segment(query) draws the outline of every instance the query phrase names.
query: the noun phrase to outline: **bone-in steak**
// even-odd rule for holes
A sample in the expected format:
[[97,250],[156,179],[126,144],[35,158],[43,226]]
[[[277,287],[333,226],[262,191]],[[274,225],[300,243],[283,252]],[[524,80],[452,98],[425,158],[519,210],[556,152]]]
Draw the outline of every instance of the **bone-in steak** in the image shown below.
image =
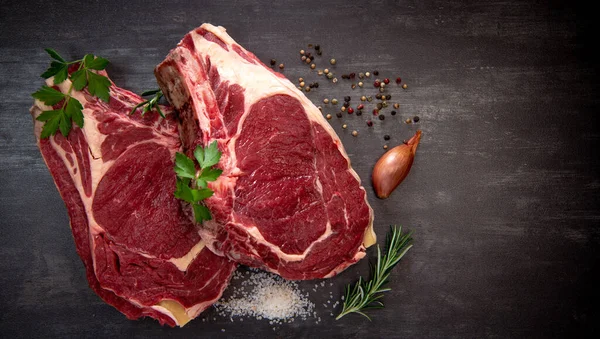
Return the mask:
[[[103,102],[85,92],[77,92],[73,94],[84,106],[84,128],[74,127],[66,139],[59,133],[47,139],[40,139],[42,123],[35,120],[35,132],[41,152],[67,207],[77,251],[85,266],[89,285],[99,296],[131,319],[147,316],[155,318],[162,324],[182,326],[218,299],[226,286],[235,267],[234,263],[209,251],[200,236],[197,227],[186,214],[178,200],[173,197],[176,178],[173,169],[174,153],[180,150],[177,120],[169,107],[163,107],[168,117],[162,120],[156,112],[128,116],[132,107],[142,101],[141,97],[112,85],[109,104]],[[31,111],[34,118],[50,108],[37,101]],[[55,87],[66,93],[70,84],[68,80]],[[47,85],[52,86],[52,78]]]
[[331,277],[363,257],[366,248],[376,241],[372,228],[373,214],[357,176],[338,137],[317,108],[289,81],[260,62],[257,57],[240,46],[220,27],[205,24],[186,35],[179,44],[155,70],[158,82],[169,101],[179,112],[182,122],[182,143],[189,156],[196,145],[207,145],[216,139],[223,154],[218,166],[224,171],[222,176],[210,186],[216,193],[206,201],[214,219],[204,225],[203,237],[213,251],[244,264],[269,270],[289,279],[309,279]]

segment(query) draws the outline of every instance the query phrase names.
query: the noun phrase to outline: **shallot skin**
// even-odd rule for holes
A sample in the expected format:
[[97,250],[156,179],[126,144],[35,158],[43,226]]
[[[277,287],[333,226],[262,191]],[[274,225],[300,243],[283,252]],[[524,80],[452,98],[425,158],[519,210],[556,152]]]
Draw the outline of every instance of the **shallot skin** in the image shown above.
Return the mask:
[[386,199],[407,176],[413,163],[417,148],[421,138],[422,133],[419,129],[413,137],[406,142],[389,150],[377,162],[373,170],[372,181],[377,197],[381,199]]

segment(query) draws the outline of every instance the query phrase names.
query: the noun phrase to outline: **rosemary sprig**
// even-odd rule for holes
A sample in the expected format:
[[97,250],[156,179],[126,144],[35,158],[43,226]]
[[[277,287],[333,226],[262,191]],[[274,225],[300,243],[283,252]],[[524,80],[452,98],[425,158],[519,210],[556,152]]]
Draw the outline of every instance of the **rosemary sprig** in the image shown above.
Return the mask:
[[155,95],[150,99],[142,102],[133,107],[129,115],[133,115],[138,108],[143,106],[142,113],[142,117],[146,113],[151,111],[155,108],[162,118],[165,118],[165,116],[161,110],[158,102],[162,98],[163,92],[159,89],[155,89],[157,90],[152,90],[146,91],[141,94],[142,97],[153,95]]
[[385,304],[380,300],[383,296],[383,293],[392,289],[383,286],[388,283],[388,279],[392,269],[397,265],[400,260],[412,246],[412,232],[402,234],[402,227],[390,226],[390,230],[387,235],[386,240],[386,245],[387,253],[383,256],[379,247],[377,249],[377,262],[376,266],[372,266],[372,280],[366,281],[361,276],[355,286],[347,285],[345,289],[345,293],[342,312],[335,318],[337,320],[350,313],[357,313],[371,320],[369,316],[364,311],[370,309],[376,309],[383,308]]

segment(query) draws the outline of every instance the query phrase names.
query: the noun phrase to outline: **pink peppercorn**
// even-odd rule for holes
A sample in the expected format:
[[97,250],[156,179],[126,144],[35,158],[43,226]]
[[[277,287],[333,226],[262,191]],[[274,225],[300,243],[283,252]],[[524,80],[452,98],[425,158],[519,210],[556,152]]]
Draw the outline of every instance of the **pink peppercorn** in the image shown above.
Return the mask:
[[375,81],[374,83],[374,87],[377,88],[379,88],[381,83],[379,82],[381,81]]
[[354,113],[354,109],[351,107],[350,106],[347,110],[348,114],[353,114]]
[[390,82],[389,78],[385,78],[383,81],[386,85],[390,83]]
[[368,127],[369,125],[369,127],[373,126],[373,122],[370,120],[369,119],[366,123]]
[[361,110],[364,109],[364,104],[359,104],[357,107],[357,109]]
[[401,83],[401,79],[399,76],[396,80],[396,83],[399,84]]

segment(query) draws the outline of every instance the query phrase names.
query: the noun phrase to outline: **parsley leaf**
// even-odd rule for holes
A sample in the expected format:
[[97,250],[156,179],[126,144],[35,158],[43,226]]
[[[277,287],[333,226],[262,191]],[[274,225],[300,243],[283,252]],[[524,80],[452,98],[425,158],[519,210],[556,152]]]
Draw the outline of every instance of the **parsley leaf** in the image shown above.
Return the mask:
[[109,100],[109,88],[111,84],[110,80],[104,76],[100,75],[90,71],[87,71],[88,81],[88,91],[93,95],[98,97],[107,103]]
[[[60,119],[60,111],[59,114],[57,114],[47,119],[44,125],[43,126],[41,134],[41,138],[47,138],[50,136],[55,134],[58,128]],[[43,113],[51,112],[53,111],[47,111]]]
[[221,154],[218,149],[217,145],[217,141],[215,140],[203,151],[200,158],[200,151],[197,156],[195,151],[194,154],[200,165],[203,170],[217,164],[219,162]]
[[70,97],[66,105],[65,110],[66,115],[71,119],[81,128],[83,128],[84,119],[83,112],[82,114],[83,107],[79,101],[71,97]]
[[85,67],[89,69],[98,70],[104,70],[108,64],[110,62],[106,59],[101,57],[97,57],[93,60],[93,55],[91,60],[86,59],[85,62]]
[[194,179],[195,177],[195,167],[194,162],[182,153],[177,152],[176,155],[175,167],[175,171],[179,177],[182,177]]
[[192,204],[195,219],[199,224],[203,221],[212,219],[209,209],[200,202],[210,197],[215,193],[211,189],[207,188],[207,182],[216,180],[222,173],[223,170],[211,167],[218,163],[221,155],[217,147],[217,143],[215,140],[211,145],[205,148],[199,145],[194,150],[194,157],[198,162],[201,172],[197,174],[194,160],[181,153],[176,153],[174,170],[178,176],[174,196],[177,198]]
[[222,174],[222,170],[218,169],[207,168],[203,170],[202,170],[201,174],[198,178],[204,181],[214,181]]
[[50,48],[46,48],[45,50],[50,56],[52,58],[61,62],[62,63],[66,63],[66,60],[59,55],[55,50]]
[[54,105],[58,103],[65,98],[65,95],[61,92],[55,89],[45,85],[40,89],[32,94],[33,97],[41,101],[45,104],[50,106]]
[[71,79],[73,86],[76,90],[81,91],[87,84],[87,79],[86,72],[88,72],[84,69],[81,69],[76,71],[71,74]]
[[[35,119],[44,122],[40,138],[47,138],[52,135],[55,135],[58,129],[66,137],[71,131],[73,122],[81,128],[84,124],[83,105],[75,98],[71,94],[73,88],[81,92],[87,85],[89,93],[107,102],[110,100],[109,89],[112,84],[108,78],[102,75],[96,73],[91,70],[101,70],[105,69],[108,63],[107,59],[90,54],[86,54],[82,59],[68,62],[53,49],[47,48],[45,50],[53,60],[50,64],[50,66],[41,76],[46,79],[53,77],[53,84],[59,84],[70,78],[71,85],[65,94],[49,86],[44,86],[31,95],[36,99],[42,101],[45,105],[54,106],[62,101],[62,108],[43,112]],[[78,69],[69,75],[69,65],[78,64]]]
[[194,204],[193,206],[194,214],[196,222],[200,223],[205,220],[211,220],[212,218],[209,209],[203,205],[198,204]]

